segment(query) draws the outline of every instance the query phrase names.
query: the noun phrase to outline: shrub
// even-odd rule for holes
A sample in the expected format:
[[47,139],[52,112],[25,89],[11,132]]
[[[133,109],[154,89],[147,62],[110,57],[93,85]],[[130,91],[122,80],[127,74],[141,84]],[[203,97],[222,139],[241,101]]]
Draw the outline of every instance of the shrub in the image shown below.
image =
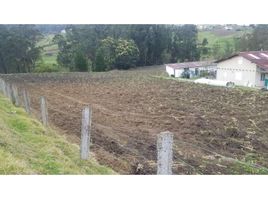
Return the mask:
[[46,64],[42,62],[40,63],[38,63],[34,70],[34,72],[38,73],[51,72],[59,72],[60,70],[59,66],[56,64],[51,64],[53,65],[49,64]]
[[86,57],[80,52],[77,52],[74,59],[75,69],[78,71],[83,72],[87,72],[88,70],[88,61]]

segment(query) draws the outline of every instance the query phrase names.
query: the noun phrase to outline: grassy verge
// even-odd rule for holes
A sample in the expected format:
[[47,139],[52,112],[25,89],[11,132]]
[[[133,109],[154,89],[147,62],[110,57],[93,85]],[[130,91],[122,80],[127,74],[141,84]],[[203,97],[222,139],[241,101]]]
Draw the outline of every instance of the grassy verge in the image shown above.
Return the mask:
[[93,154],[90,160],[85,161],[80,160],[79,153],[79,146],[68,142],[63,136],[58,134],[53,130],[44,128],[40,122],[28,116],[27,115],[22,108],[16,108],[4,97],[0,93],[0,170],[0,174],[115,174],[112,170],[104,166],[99,165],[93,157]]

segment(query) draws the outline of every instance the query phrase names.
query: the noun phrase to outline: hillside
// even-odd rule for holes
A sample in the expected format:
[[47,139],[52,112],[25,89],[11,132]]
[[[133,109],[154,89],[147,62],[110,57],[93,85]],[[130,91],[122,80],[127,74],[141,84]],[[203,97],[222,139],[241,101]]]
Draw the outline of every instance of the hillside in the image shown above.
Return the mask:
[[93,158],[88,161],[81,161],[79,157],[79,146],[68,142],[65,137],[58,134],[53,130],[44,128],[40,122],[28,116],[22,108],[16,108],[4,97],[0,94],[0,170],[0,174],[113,174],[114,172],[108,168],[100,165]]
[[53,64],[57,64],[57,60],[58,48],[57,44],[55,44],[52,42],[54,35],[55,34],[47,34],[49,35],[44,35],[44,38],[42,40],[41,39],[37,45],[43,47],[43,50],[41,55],[44,62],[44,63],[52,65]]
[[[202,43],[203,39],[207,39],[208,43],[207,47],[211,50],[208,56],[209,59],[218,59],[229,55],[236,51],[236,38],[239,38],[244,34],[248,32],[252,31],[249,27],[241,29],[237,30],[226,30],[222,28],[217,28],[210,30],[199,30],[198,33],[198,43]],[[207,57],[203,55],[202,56],[203,59],[207,59]]]

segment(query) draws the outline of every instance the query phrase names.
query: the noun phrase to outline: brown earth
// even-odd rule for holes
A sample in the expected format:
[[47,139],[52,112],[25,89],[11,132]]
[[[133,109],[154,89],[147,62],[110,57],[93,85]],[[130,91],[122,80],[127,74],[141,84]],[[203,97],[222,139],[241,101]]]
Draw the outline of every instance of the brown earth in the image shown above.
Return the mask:
[[163,131],[170,131],[174,133],[174,155],[173,174],[250,174],[255,173],[268,174],[268,93],[256,90],[239,88],[234,89],[195,84],[191,82],[168,80],[154,76],[163,74],[163,67],[128,71],[115,71],[103,73],[28,74],[4,76],[5,79],[29,90],[31,98],[31,106],[39,112],[39,99],[42,94],[47,97],[50,123],[61,129],[66,135],[72,135],[73,142],[79,142],[81,121],[81,110],[85,105],[89,105],[93,108],[92,135],[92,150],[101,164],[105,164],[122,174],[156,174],[156,142],[157,134]]

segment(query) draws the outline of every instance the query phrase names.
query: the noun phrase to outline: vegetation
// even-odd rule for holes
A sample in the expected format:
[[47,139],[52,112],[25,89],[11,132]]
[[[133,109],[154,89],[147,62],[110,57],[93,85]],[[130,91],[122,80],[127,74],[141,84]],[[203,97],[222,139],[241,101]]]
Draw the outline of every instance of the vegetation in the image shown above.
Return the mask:
[[217,60],[239,51],[260,50],[264,50],[268,48],[268,25],[252,25],[247,27],[234,25],[235,30],[227,30],[222,26],[212,26],[205,30],[198,31],[196,25],[153,25],[148,25],[0,25],[0,73],[41,72],[72,71],[106,71],[114,69],[127,69],[138,66],[146,66],[159,65],[165,63],[181,62],[203,60]]
[[58,45],[53,42],[53,39],[55,34],[44,34],[44,36],[39,42],[38,40],[37,46],[42,48],[41,54],[41,58],[42,62],[48,65],[50,65],[57,64],[58,46]]
[[268,50],[268,25],[265,25],[261,24],[253,27],[255,27],[252,33],[245,33],[240,39],[237,43],[237,49],[243,50],[244,51],[263,50]]
[[42,75],[38,74],[21,74],[5,76],[11,83],[23,84],[30,89],[32,105],[39,109],[39,95],[45,95],[49,103],[49,114],[51,122],[62,130],[67,135],[74,136],[80,134],[81,110],[86,105],[91,105],[93,110],[93,151],[100,162],[111,167],[121,174],[156,174],[156,139],[159,132],[166,130],[173,132],[174,136],[173,150],[174,156],[173,174],[268,174],[267,144],[268,138],[267,131],[268,93],[255,89],[238,87],[230,88],[193,83],[193,80],[167,77],[164,66],[151,66],[132,70],[95,73],[67,73],[63,74],[55,73]]
[[37,63],[36,68],[35,66],[34,72],[40,73],[47,72],[57,72],[61,71],[61,70],[57,64],[51,64],[45,63],[42,59],[41,62]]
[[199,50],[197,46],[197,28],[193,25],[185,25],[181,26],[175,25],[73,25],[66,27],[66,35],[60,34],[56,35],[53,41],[57,43],[59,48],[59,52],[57,60],[60,65],[68,68],[72,71],[77,69],[74,68],[75,58],[78,52],[82,53],[85,58],[92,62],[92,67],[93,71],[104,71],[112,69],[126,69],[137,66],[144,66],[161,64],[169,62],[186,61],[193,61],[199,59]]
[[0,161],[0,174],[112,174],[114,172],[108,168],[99,165],[93,158],[88,161],[82,161],[79,157],[79,147],[76,145],[68,142],[65,137],[58,134],[53,130],[44,128],[37,120],[28,117],[28,115],[22,110],[24,109],[14,107],[7,99],[0,95]]
[[137,61],[139,56],[139,52],[138,48],[134,42],[133,40],[126,40],[120,39],[116,40],[110,37],[107,38],[103,40],[102,39],[100,46],[97,51],[96,60],[94,71],[101,71],[114,69],[116,68],[121,69],[125,69],[136,66]]
[[204,59],[218,59],[229,56],[230,55],[236,51],[236,38],[238,38],[241,34],[241,32],[232,32],[229,34],[222,35],[218,35],[212,31],[201,31],[198,33],[198,37],[199,43],[206,49],[201,51],[201,58]]
[[10,26],[4,25],[0,25],[0,73],[11,73],[32,72],[35,66],[36,62],[40,57],[40,53],[41,49],[35,44],[40,40],[42,36],[40,32],[32,25],[16,25]]

